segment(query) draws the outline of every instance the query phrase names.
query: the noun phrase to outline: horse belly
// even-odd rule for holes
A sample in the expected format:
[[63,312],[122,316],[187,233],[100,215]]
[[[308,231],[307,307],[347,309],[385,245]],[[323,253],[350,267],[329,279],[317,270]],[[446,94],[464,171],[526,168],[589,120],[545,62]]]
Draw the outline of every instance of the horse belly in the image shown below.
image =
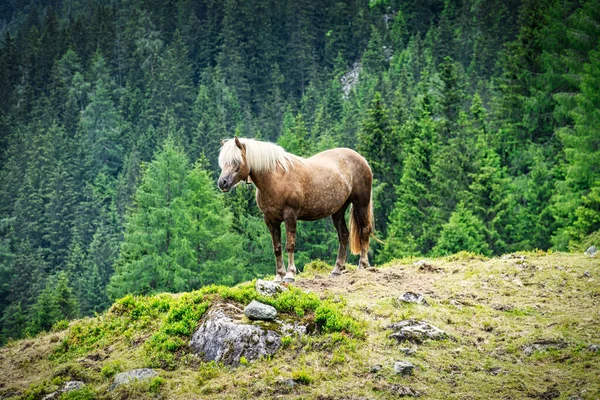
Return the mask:
[[302,220],[316,220],[329,217],[345,205],[351,192],[344,187],[340,187],[334,188],[330,187],[317,190],[305,199],[305,201],[301,208],[298,218]]

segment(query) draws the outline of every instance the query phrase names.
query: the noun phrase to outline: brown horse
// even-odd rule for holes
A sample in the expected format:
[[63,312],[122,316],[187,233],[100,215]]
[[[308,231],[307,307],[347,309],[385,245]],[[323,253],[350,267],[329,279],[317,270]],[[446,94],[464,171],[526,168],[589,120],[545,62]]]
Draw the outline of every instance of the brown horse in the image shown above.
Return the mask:
[[[343,147],[325,151],[305,159],[286,152],[276,144],[249,139],[234,138],[223,142],[218,161],[222,171],[217,186],[225,193],[241,181],[255,183],[257,204],[263,213],[265,222],[271,233],[276,261],[276,281],[293,282],[296,269],[294,262],[295,237],[297,220],[316,220],[331,216],[338,234],[339,248],[335,267],[331,274],[336,277],[345,269],[346,251],[349,239],[352,254],[360,254],[359,268],[368,267],[369,239],[373,229],[372,194],[372,172],[366,160],[355,151]],[[281,222],[285,223],[287,238],[288,265],[287,274],[283,264],[281,240]],[[351,205],[350,234],[345,221],[345,210]]]

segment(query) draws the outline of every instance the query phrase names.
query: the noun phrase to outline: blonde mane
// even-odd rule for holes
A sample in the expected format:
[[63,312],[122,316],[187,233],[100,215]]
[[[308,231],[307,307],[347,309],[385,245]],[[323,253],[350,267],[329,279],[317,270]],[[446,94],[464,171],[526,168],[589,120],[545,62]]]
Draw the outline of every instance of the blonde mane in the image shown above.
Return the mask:
[[[268,142],[264,142],[253,139],[239,138],[239,140],[246,148],[246,161],[248,166],[252,171],[261,172],[271,172],[275,170],[279,164],[285,172],[293,166],[294,162],[298,161],[302,162],[302,158],[287,152],[283,148],[276,144]],[[219,165],[221,169],[231,165],[239,165],[242,161],[242,155],[240,150],[233,139],[229,139],[224,142],[219,155]]]

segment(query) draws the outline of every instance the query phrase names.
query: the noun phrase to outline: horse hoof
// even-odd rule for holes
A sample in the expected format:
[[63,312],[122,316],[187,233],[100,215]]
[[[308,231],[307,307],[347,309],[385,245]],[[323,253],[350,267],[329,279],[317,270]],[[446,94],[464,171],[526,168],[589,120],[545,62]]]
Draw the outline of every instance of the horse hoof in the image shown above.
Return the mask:
[[284,278],[284,283],[293,283],[295,280],[296,279],[292,278],[287,277],[289,278]]
[[276,283],[282,283],[283,281],[283,279],[281,277],[277,276],[275,277],[273,282]]
[[332,271],[330,275],[332,277],[336,277],[341,276],[341,272],[338,272]]

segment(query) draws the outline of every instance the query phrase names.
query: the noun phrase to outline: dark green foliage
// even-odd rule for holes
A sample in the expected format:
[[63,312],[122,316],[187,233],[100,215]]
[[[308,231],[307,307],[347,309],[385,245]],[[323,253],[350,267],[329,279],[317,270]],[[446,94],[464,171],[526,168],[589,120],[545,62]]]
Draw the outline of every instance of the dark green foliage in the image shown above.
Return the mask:
[[444,224],[437,243],[432,252],[437,255],[446,255],[456,253],[460,251],[468,251],[478,254],[489,255],[490,251],[489,246],[486,242],[486,230],[482,221],[471,213],[466,207],[464,203],[459,203],[456,209],[451,215],[448,223]]
[[[271,239],[254,201],[254,189],[243,184],[227,195],[215,192],[220,140],[237,134],[277,142],[291,152],[306,157],[332,147],[355,147],[370,163],[375,177],[373,197],[377,233],[387,245],[372,245],[372,258],[383,261],[399,256],[435,254],[464,250],[493,254],[528,249],[580,250],[598,237],[600,62],[600,13],[597,1],[569,2],[551,0],[381,1],[173,0],[124,3],[118,7],[88,2],[6,2],[0,8],[0,303],[2,340],[49,328],[59,319],[103,312],[114,298],[130,293],[191,290],[214,282],[231,284],[274,272]],[[338,238],[329,220],[299,224],[296,261],[299,267],[315,259],[334,262]]]

